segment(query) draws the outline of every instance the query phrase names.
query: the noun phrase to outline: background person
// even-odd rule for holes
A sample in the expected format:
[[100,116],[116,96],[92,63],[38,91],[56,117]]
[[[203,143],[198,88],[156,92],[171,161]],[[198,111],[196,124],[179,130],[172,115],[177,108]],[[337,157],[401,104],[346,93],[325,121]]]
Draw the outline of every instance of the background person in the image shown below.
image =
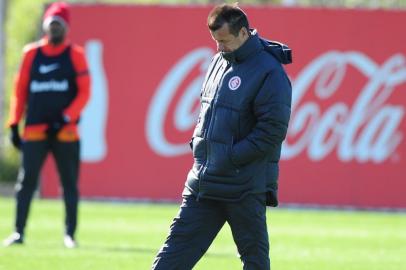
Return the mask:
[[[64,240],[65,246],[71,248],[76,247],[75,236],[77,221],[79,195],[78,186],[79,164],[79,137],[77,127],[80,114],[89,98],[90,79],[83,49],[77,45],[70,42],[66,37],[70,20],[68,4],[62,2],[55,2],[48,7],[43,18],[43,28],[45,35],[42,39],[25,47],[21,66],[15,84],[15,89],[12,98],[9,125],[11,129],[11,141],[16,148],[21,149],[22,157],[22,164],[16,186],[16,207],[15,232],[4,241],[4,245],[20,244],[24,243],[24,233],[33,194],[38,184],[39,174],[48,153],[52,153],[56,162],[63,190],[66,214],[65,222],[66,228]],[[21,139],[17,126],[25,114],[25,128]]]

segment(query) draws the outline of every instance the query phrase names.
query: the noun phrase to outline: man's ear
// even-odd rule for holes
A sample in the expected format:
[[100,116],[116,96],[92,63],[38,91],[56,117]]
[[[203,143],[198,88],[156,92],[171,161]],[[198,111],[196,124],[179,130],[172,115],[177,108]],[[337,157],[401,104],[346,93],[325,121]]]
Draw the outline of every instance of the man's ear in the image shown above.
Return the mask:
[[242,27],[240,30],[240,35],[245,38],[247,38],[249,36],[249,32],[247,28],[246,27]]
[[248,29],[244,27],[241,27],[240,32],[240,36],[245,39],[248,39],[249,35]]

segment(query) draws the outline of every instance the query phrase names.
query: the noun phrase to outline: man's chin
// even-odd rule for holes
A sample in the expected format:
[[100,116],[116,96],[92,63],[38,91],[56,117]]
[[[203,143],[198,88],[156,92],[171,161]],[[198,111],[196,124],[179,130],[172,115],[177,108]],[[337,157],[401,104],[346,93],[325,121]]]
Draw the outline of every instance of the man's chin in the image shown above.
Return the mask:
[[51,43],[54,45],[59,45],[63,43],[64,39],[63,37],[61,38],[57,37],[59,38],[52,38],[48,39],[50,40],[50,44]]

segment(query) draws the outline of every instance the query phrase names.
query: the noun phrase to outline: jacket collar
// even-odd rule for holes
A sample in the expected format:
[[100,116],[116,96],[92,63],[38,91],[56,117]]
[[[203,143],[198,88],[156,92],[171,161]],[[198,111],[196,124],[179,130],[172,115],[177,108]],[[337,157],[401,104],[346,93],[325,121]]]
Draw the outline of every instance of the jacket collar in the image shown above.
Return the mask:
[[255,29],[251,29],[250,32],[250,37],[236,50],[232,52],[221,52],[221,54],[226,61],[233,63],[239,63],[244,61],[252,55],[260,51],[261,50],[263,50],[263,46],[259,39],[257,31]]

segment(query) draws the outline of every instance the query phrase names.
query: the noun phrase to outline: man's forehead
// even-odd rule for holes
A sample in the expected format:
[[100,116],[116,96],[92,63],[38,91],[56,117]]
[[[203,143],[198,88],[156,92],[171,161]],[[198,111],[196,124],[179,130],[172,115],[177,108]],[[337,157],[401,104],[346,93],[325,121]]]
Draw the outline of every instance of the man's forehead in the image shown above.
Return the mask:
[[220,28],[215,31],[209,31],[213,34],[211,35],[219,35],[223,36],[228,35],[230,34],[229,27],[228,23],[224,23]]
[[60,21],[58,20],[53,20],[48,24],[53,25],[58,25],[64,27],[66,26]]
[[59,27],[65,29],[67,28],[67,25],[64,20],[56,16],[54,17],[50,17],[45,20],[43,26],[43,30],[48,29],[52,26],[53,27]]

